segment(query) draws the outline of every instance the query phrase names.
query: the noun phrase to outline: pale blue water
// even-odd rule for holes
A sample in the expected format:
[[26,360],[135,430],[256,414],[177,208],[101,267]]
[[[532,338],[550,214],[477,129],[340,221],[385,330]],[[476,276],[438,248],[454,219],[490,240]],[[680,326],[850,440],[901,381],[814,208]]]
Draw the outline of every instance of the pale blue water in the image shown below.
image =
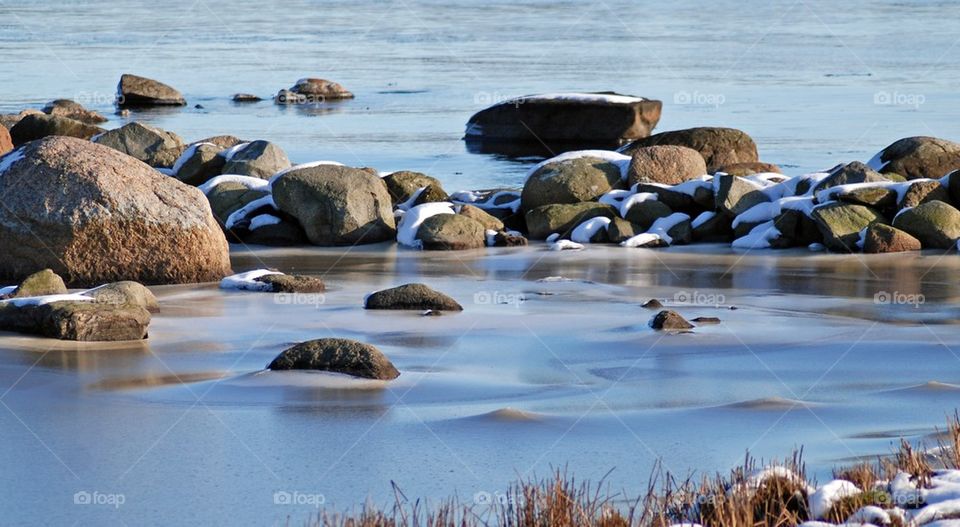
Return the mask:
[[[825,478],[831,466],[856,456],[886,453],[897,435],[921,438],[960,402],[956,386],[924,385],[929,381],[957,384],[956,255],[861,259],[811,256],[802,251],[764,255],[662,255],[599,249],[573,256],[545,254],[538,248],[498,252],[496,257],[416,254],[381,247],[342,255],[339,249],[263,255],[269,265],[325,275],[332,288],[322,306],[278,304],[274,298],[187,287],[162,289],[163,308],[145,345],[75,345],[0,336],[0,524],[122,525],[225,524],[302,524],[315,508],[274,503],[274,491],[320,494],[336,509],[390,499],[392,479],[411,497],[502,492],[511,480],[566,465],[580,478],[599,478],[613,467],[612,487],[639,493],[657,456],[676,472],[726,470],[741,460],[745,448],[768,458],[805,444],[812,471]],[[115,85],[123,71],[150,76],[177,86],[192,104],[187,108],[133,114],[192,140],[221,133],[277,141],[295,161],[329,159],[386,170],[417,169],[441,178],[448,190],[519,184],[529,162],[469,153],[460,139],[468,116],[491,102],[516,95],[557,90],[612,90],[664,100],[660,131],[707,124],[742,128],[758,141],[762,158],[794,174],[870,156],[893,140],[913,134],[960,138],[956,7],[951,2],[677,2],[653,5],[630,2],[184,2],[16,2],[0,1],[0,111],[8,112],[69,96],[109,114]],[[404,373],[399,384],[382,392],[333,389],[311,379],[252,375],[297,339],[348,335],[380,346]],[[358,302],[370,290],[412,280],[428,281],[467,305],[463,315],[425,319],[413,315],[364,313]],[[662,340],[644,326],[651,313],[637,307],[649,297],[674,298],[677,293],[720,294],[739,311],[687,305],[684,314],[720,315],[725,324]],[[358,97],[316,113],[264,103],[235,106],[228,98],[237,91],[268,96],[308,74],[338,80]],[[213,372],[227,377],[188,385],[118,390],[118,380],[142,385],[146,378]],[[886,290],[927,296],[924,306],[874,304],[873,295]],[[539,422],[502,422],[482,414],[508,407],[541,414]],[[73,504],[76,491],[124,496],[122,506]],[[560,274],[594,283],[542,285],[534,279]],[[485,303],[477,294],[526,299],[520,306]],[[772,399],[802,399],[815,405],[752,404]],[[262,265],[255,256],[239,255],[237,270]]]

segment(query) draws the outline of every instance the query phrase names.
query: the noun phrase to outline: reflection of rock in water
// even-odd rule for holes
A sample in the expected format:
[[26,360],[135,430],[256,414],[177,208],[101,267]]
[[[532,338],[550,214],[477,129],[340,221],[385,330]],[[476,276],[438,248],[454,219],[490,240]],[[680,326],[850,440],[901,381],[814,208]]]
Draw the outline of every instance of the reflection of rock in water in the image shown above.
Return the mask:
[[428,335],[417,333],[395,332],[372,335],[367,339],[373,343],[379,345],[395,346],[404,348],[423,349],[445,349],[451,347],[459,338],[455,335]]
[[494,155],[504,160],[528,163],[534,158],[547,159],[568,151],[587,150],[614,150],[620,146],[620,142],[564,142],[550,141],[544,142],[536,141],[528,142],[467,139],[465,143],[467,152],[473,154],[483,154]]
[[726,408],[744,410],[779,410],[804,409],[813,405],[807,402],[774,396],[772,397],[759,398],[730,404],[722,405],[721,408]]
[[223,378],[228,373],[219,371],[197,372],[178,373],[112,378],[105,378],[87,385],[87,389],[100,390],[120,390],[139,389],[192,383]]
[[14,357],[17,362],[27,365],[36,365],[45,368],[85,372],[103,369],[115,369],[135,366],[142,363],[145,357],[150,355],[149,341],[97,342],[81,343],[39,338],[9,337],[6,341],[4,347],[9,349],[4,355]]

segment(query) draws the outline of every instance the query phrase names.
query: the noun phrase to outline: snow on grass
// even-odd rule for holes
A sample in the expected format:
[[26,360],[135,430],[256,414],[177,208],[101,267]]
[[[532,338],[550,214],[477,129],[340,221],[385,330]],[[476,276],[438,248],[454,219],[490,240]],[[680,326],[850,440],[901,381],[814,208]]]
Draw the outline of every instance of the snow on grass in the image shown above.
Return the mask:
[[29,306],[36,306],[48,304],[53,302],[68,301],[93,301],[95,298],[79,293],[69,293],[65,294],[57,294],[17,298],[9,299],[0,301],[0,305],[4,303],[18,307]]
[[230,174],[215,176],[197,187],[205,194],[209,194],[210,191],[220,184],[231,182],[240,184],[251,190],[260,190],[269,191],[269,182],[263,179],[251,176]]
[[276,210],[277,208],[271,193],[267,195],[252,201],[230,214],[224,224],[226,229],[231,229],[239,222],[244,219],[257,209],[268,206]]
[[0,176],[7,170],[15,163],[25,157],[23,152],[23,148],[21,147],[6,154],[0,158]]
[[870,505],[865,506],[858,510],[849,517],[845,523],[868,523],[878,525],[890,525],[892,520],[891,516],[888,512],[877,506]]
[[626,180],[628,174],[631,157],[614,151],[602,150],[581,150],[579,151],[570,151],[542,161],[534,166],[528,171],[524,180],[526,182],[532,175],[545,166],[549,164],[572,160],[587,157],[597,158],[617,165],[620,170],[622,180]]
[[321,166],[346,166],[343,164],[335,161],[323,160],[320,160],[311,162],[295,165],[277,172],[268,181],[271,186],[277,179],[278,179],[284,175],[293,171]]
[[266,269],[259,269],[227,276],[220,281],[220,289],[248,290],[253,291],[269,291],[273,289],[270,284],[255,280],[258,278],[269,275],[279,275],[283,273]]
[[435,202],[418,205],[408,210],[403,216],[397,226],[397,241],[402,245],[412,248],[421,249],[422,245],[421,240],[417,239],[417,233],[421,224],[430,217],[441,214],[455,214],[452,203],[446,202]]
[[779,230],[774,226],[774,221],[770,220],[756,226],[746,235],[733,241],[731,245],[733,248],[744,249],[753,249],[770,248],[772,241],[778,238],[781,234]]
[[250,220],[249,229],[251,232],[261,227],[278,224],[282,221],[279,217],[269,214],[261,214],[254,217]]
[[582,243],[590,243],[590,240],[599,232],[606,229],[612,221],[608,218],[604,217],[594,217],[583,222],[572,231],[570,238],[573,242]]
[[554,242],[549,245],[549,250],[553,251],[576,250],[583,250],[585,245],[569,240],[563,239]]
[[819,487],[813,494],[809,496],[809,508],[812,518],[818,519],[822,519],[837,502],[844,498],[859,494],[861,491],[856,485],[849,481],[843,480],[833,480]]

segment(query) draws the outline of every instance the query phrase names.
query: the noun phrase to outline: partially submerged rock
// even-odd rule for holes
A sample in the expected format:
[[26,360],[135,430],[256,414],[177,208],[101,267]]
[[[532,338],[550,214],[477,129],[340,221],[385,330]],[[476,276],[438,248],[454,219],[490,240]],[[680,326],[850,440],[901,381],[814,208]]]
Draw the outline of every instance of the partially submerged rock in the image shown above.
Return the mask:
[[174,106],[185,106],[186,102],[181,93],[170,86],[155,80],[131,74],[122,74],[117,89],[117,106],[122,107]]
[[266,368],[273,370],[316,370],[347,374],[356,377],[383,380],[391,380],[399,377],[400,373],[383,353],[374,346],[349,339],[335,338],[323,338],[300,343],[286,350],[276,357]]
[[663,132],[633,142],[621,149],[623,153],[631,154],[639,148],[660,145],[675,145],[691,148],[699,152],[704,159],[708,170],[711,174],[721,167],[733,164],[759,162],[756,142],[747,134],[739,130],[730,128],[701,127],[673,131]]
[[948,204],[941,201],[929,201],[911,209],[907,209],[898,214],[893,221],[893,226],[906,232],[918,239],[924,248],[950,249],[955,247],[960,236],[960,211]]
[[318,78],[304,78],[297,81],[295,85],[288,89],[281,89],[274,100],[278,104],[314,104],[354,98],[354,94],[349,91],[340,84],[336,82]]
[[661,309],[664,305],[657,299],[651,299],[640,306],[647,309]]
[[98,303],[125,306],[135,306],[143,308],[150,312],[159,312],[159,303],[154,294],[146,286],[134,281],[121,281],[107,284],[89,290],[83,293],[93,298]]
[[431,288],[424,284],[418,283],[411,283],[373,293],[366,298],[364,308],[369,309],[398,310],[425,310],[429,309],[437,311],[462,311],[463,307],[452,298]]
[[184,142],[177,134],[138,122],[131,122],[119,128],[105,132],[96,136],[93,141],[126,154],[155,167],[172,167],[185,149]]
[[866,230],[863,249],[864,253],[886,253],[912,251],[917,251],[921,250],[921,242],[908,233],[894,227],[881,223],[874,223]]
[[[150,320],[150,313],[145,309],[138,306],[105,304],[91,300],[56,300],[56,297],[31,297],[29,298],[4,301],[0,302],[0,330],[25,333],[64,340],[85,341],[108,341],[141,340],[147,337],[147,330]],[[75,295],[62,295],[67,298]]]
[[268,284],[270,292],[299,293],[317,293],[326,291],[325,283],[322,279],[310,276],[300,275],[276,274],[271,274],[258,277],[254,280]]
[[637,148],[633,152],[628,175],[628,184],[632,185],[639,182],[675,185],[707,174],[707,168],[704,159],[698,151],[686,147],[673,145],[654,146]]
[[555,162],[549,162],[531,174],[525,182],[521,196],[522,209],[528,211],[541,206],[555,204],[567,204],[592,201],[621,184],[621,168],[610,160],[588,156],[560,160]]
[[674,310],[664,310],[657,313],[650,322],[650,326],[656,330],[687,330],[692,329],[695,327]]
[[65,117],[32,112],[21,119],[9,130],[14,146],[20,146],[28,142],[51,136],[61,136],[74,137],[82,139],[88,139],[104,131],[102,128]]

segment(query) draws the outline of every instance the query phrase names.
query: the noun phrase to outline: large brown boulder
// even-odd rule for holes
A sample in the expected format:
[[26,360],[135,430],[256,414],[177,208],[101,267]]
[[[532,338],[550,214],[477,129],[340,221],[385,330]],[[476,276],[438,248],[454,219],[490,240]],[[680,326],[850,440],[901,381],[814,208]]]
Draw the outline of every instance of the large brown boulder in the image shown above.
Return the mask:
[[629,168],[628,179],[628,184],[632,185],[639,182],[675,185],[707,174],[707,168],[704,159],[697,151],[687,147],[671,145],[661,145],[634,149]]
[[495,104],[475,114],[467,121],[465,139],[477,141],[494,141],[523,142],[540,144],[544,142],[571,143],[612,144],[648,136],[659,121],[662,105],[660,101],[608,93],[531,95]]
[[894,252],[917,251],[921,249],[921,244],[919,240],[904,231],[882,223],[875,223],[867,228],[864,239],[864,245],[863,249],[864,253],[889,253]]
[[600,216],[612,219],[618,217],[617,211],[609,205],[593,202],[583,202],[574,204],[555,204],[542,206],[526,212],[525,219],[530,238],[542,240],[554,233],[558,234],[562,237],[566,236],[579,224],[589,219]]
[[384,380],[396,379],[401,374],[383,353],[374,346],[349,339],[335,338],[324,338],[300,343],[284,351],[267,366],[271,370],[317,370],[341,373],[356,377]]
[[185,106],[186,102],[181,93],[170,86],[155,80],[130,74],[123,74],[118,84],[117,91],[117,105],[121,107],[156,106]]
[[576,203],[595,200],[615,187],[620,186],[622,173],[619,166],[611,161],[595,157],[585,156],[551,162],[544,165],[530,175],[524,185],[521,197],[522,210],[528,211],[544,205]]
[[438,214],[428,218],[419,226],[416,237],[421,241],[423,250],[461,250],[481,248],[485,246],[485,227],[477,221],[466,216],[457,214]]
[[16,123],[10,130],[10,135],[15,146],[19,146],[31,141],[50,136],[63,136],[87,139],[105,131],[101,128],[84,123],[70,118],[40,113],[33,113],[25,116]]
[[20,305],[14,302],[0,302],[0,330],[25,333],[64,340],[81,341],[111,341],[140,340],[147,337],[147,330],[151,317],[147,310],[139,306],[110,304],[96,301],[79,301],[68,300],[45,303],[35,303]]
[[73,286],[91,286],[119,280],[133,280],[150,284],[199,282],[218,280],[231,271],[227,243],[211,212],[206,199],[200,191],[161,174],[140,161],[104,146],[74,138],[51,137],[26,145],[0,160],[0,189],[5,205],[0,212],[0,277],[21,278],[39,269],[50,268]]
[[917,136],[900,139],[888,146],[875,156],[871,163],[878,171],[886,173],[890,172],[898,174],[908,179],[929,178],[939,178],[956,169],[960,169],[960,144],[935,137]]
[[394,239],[397,233],[390,196],[384,183],[372,170],[333,165],[320,165],[292,170],[277,178],[272,185],[274,201],[280,210],[296,218],[303,227],[310,242],[316,245],[331,246],[381,242]]
[[708,169],[711,173],[724,166],[733,164],[758,162],[759,158],[756,144],[750,136],[742,131],[730,128],[700,127],[659,133],[633,142],[621,149],[622,153],[631,154],[639,148],[660,145],[674,145],[687,147],[696,150],[703,156]]

